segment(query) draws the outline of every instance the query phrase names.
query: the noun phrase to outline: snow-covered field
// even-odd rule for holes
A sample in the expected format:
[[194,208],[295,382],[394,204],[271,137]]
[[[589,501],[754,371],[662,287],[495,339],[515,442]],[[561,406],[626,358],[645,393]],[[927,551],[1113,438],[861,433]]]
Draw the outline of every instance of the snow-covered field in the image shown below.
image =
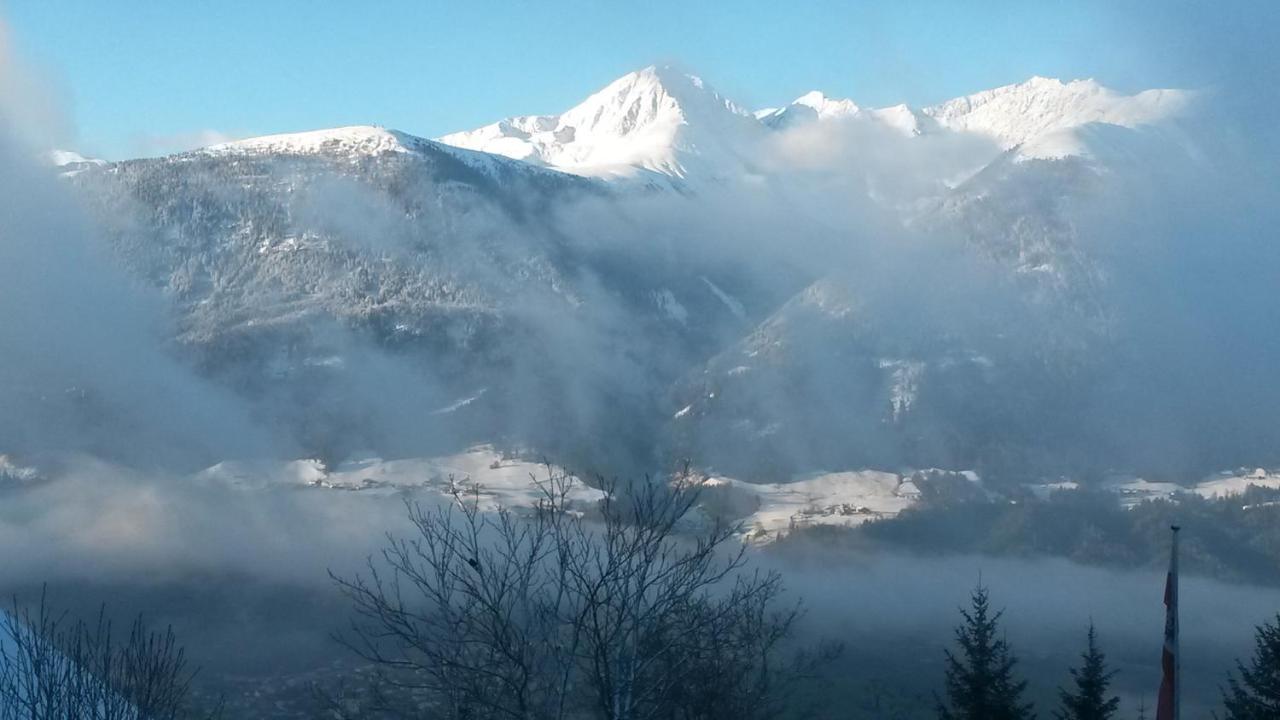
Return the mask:
[[[411,490],[432,493],[444,500],[454,487],[476,494],[482,509],[526,508],[536,504],[540,496],[539,482],[548,478],[548,467],[531,461],[506,457],[486,444],[450,456],[388,460],[372,457],[349,461],[329,469],[315,459],[286,462],[222,462],[195,475],[195,481],[251,490],[294,487],[391,494]],[[705,512],[742,523],[744,540],[768,543],[791,530],[815,526],[853,527],[872,520],[894,517],[920,500],[922,486],[944,475],[980,486],[982,481],[975,473],[928,470],[903,474],[869,469],[853,471],[814,473],[783,483],[755,483],[712,474],[701,481]],[[1128,508],[1145,501],[1193,493],[1209,499],[1239,495],[1252,486],[1280,489],[1280,473],[1242,469],[1218,473],[1191,487],[1130,477],[1117,478],[1104,486]],[[601,491],[578,481],[569,500],[585,508],[604,497]],[[1028,486],[1032,492],[1043,499],[1054,491],[1075,489],[1079,485],[1071,480]]]
[[[328,469],[318,460],[240,462],[228,460],[195,474],[195,482],[253,491],[286,488],[368,492],[389,494],[406,491],[425,491],[446,499],[454,486],[468,493],[477,492],[482,509],[519,508],[533,506],[540,496],[539,482],[548,478],[548,468],[535,462],[505,457],[490,446],[477,446],[451,456],[388,460],[375,457],[349,461]],[[737,509],[726,514],[742,523],[746,539],[766,542],[793,528],[821,525],[853,526],[869,520],[894,516],[919,500],[924,474],[905,475],[875,470],[860,470],[806,475],[792,482],[760,484],[715,475],[703,479],[704,504],[713,514],[729,507]],[[574,486],[570,501],[586,507],[604,497],[601,491],[578,481]],[[976,474],[956,474],[977,484]]]
[[769,541],[791,529],[819,525],[854,526],[870,520],[894,516],[914,503],[920,497],[920,491],[912,477],[874,470],[816,474],[786,483],[754,484],[730,478],[713,476],[704,481],[703,486],[711,494],[728,495],[725,500],[739,507],[756,508],[741,520],[746,538],[753,541]]
[[[1105,489],[1120,496],[1122,505],[1132,507],[1143,502],[1160,499],[1169,499],[1186,494],[1193,494],[1209,499],[1229,497],[1243,494],[1252,486],[1280,490],[1280,473],[1260,468],[1254,469],[1239,468],[1235,470],[1222,471],[1206,478],[1192,486],[1186,486],[1171,482],[1153,481],[1142,478],[1126,476],[1113,479],[1104,485]],[[1079,485],[1071,480],[1029,486],[1030,490],[1039,497],[1046,497],[1054,491],[1075,489]]]
[[[266,461],[224,461],[188,477],[190,483],[208,490],[242,493],[299,492],[313,493],[334,492],[390,496],[410,493],[416,502],[448,502],[454,489],[475,498],[482,510],[493,511],[501,507],[519,510],[534,507],[542,496],[541,484],[554,470],[534,461],[509,456],[485,444],[448,456],[395,459],[364,457],[327,468],[320,460]],[[869,521],[893,517],[916,504],[932,482],[971,485],[990,497],[976,473],[933,470],[894,472],[866,469],[805,475],[788,482],[758,484],[716,474],[702,478],[702,515],[741,523],[743,540],[755,543],[771,542],[795,529],[818,526],[853,527]],[[1242,494],[1251,486],[1280,489],[1280,472],[1240,469],[1218,473],[1192,486],[1127,477],[1116,478],[1105,486],[1128,508],[1150,500],[1193,494],[1212,499]],[[0,487],[40,486],[44,478],[35,468],[25,468],[0,455]],[[601,490],[576,481],[569,494],[570,506],[586,510],[605,497]],[[1027,486],[1036,495],[1045,499],[1055,491],[1076,489],[1079,484],[1068,480]]]
[[[442,499],[449,497],[454,488],[476,497],[482,510],[495,510],[499,507],[524,508],[534,506],[542,495],[540,483],[547,480],[551,471],[543,464],[506,457],[488,445],[471,448],[464,452],[442,457],[387,460],[376,457],[348,461],[330,469],[314,458],[287,462],[222,462],[198,473],[195,479],[199,482],[253,490],[287,487],[392,493],[408,490],[424,490],[435,493]],[[603,497],[603,493],[581,482],[575,482],[568,499],[575,504],[591,504]]]
[[1254,486],[1280,490],[1280,472],[1273,472],[1259,468],[1251,471],[1243,469],[1235,471],[1225,471],[1213,477],[1208,478],[1197,484],[1191,491],[1206,498],[1214,498],[1227,497],[1244,493],[1250,486]]

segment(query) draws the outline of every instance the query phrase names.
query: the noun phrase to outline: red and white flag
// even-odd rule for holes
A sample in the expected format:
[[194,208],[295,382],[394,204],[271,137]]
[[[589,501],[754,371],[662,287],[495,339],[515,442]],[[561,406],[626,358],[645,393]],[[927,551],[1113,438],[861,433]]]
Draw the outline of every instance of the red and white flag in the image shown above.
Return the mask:
[[1166,606],[1166,618],[1162,659],[1162,679],[1159,691],[1156,720],[1179,720],[1180,716],[1179,630],[1178,609],[1178,538],[1179,526],[1172,526],[1173,534],[1170,565],[1166,583],[1164,602]]

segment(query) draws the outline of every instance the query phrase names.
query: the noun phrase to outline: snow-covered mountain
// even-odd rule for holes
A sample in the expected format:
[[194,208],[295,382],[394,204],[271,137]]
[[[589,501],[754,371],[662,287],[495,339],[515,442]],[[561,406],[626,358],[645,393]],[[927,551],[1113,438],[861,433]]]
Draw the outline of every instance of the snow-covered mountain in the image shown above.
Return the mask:
[[218,157],[252,156],[269,157],[323,156],[330,158],[343,158],[353,163],[362,162],[368,158],[385,155],[423,156],[430,155],[450,157],[483,174],[496,178],[511,174],[524,175],[546,174],[548,170],[525,163],[513,162],[500,155],[469,150],[415,136],[401,131],[375,126],[348,126],[335,128],[255,137],[213,145],[194,151],[200,155]]
[[937,131],[938,123],[923,112],[903,104],[882,108],[862,108],[849,99],[833,99],[816,90],[805,94],[784,107],[761,109],[754,114],[757,119],[772,130],[783,131],[796,128],[815,122],[863,121],[891,129],[908,137],[918,136],[926,132]]
[[785,107],[777,108],[766,108],[755,112],[754,116],[768,127],[776,129],[789,127],[799,123],[821,120],[843,119],[858,116],[862,111],[852,100],[827,98],[821,91],[814,90],[801,96]]
[[923,112],[950,130],[979,133],[993,138],[1005,148],[1021,147],[1028,156],[1050,158],[1078,154],[1078,149],[1065,141],[1064,132],[1097,123],[1133,129],[1175,117],[1186,109],[1192,98],[1189,91],[1162,89],[1148,90],[1132,95],[1123,95],[1107,88],[1090,79],[1065,82],[1055,79],[1034,77],[1027,81],[958,98],[927,108]]
[[693,174],[712,175],[736,171],[745,161],[746,143],[761,129],[752,116],[705,84],[700,78],[668,67],[651,66],[623,76],[562,114],[512,117],[475,130],[445,135],[440,141],[454,146],[492,153],[589,176],[628,177],[646,171],[680,179]]
[[444,135],[441,143],[492,153],[581,175],[618,178],[654,173],[684,180],[738,178],[754,170],[753,156],[769,131],[784,131],[815,122],[863,121],[885,126],[909,137],[941,132],[965,132],[990,137],[1003,149],[1017,148],[1020,157],[1048,159],[1091,155],[1089,138],[1078,129],[1100,124],[1128,128],[1152,125],[1176,116],[1188,107],[1193,94],[1178,90],[1149,90],[1133,95],[1120,94],[1091,80],[1063,81],[1039,77],[918,109],[902,104],[883,108],[866,108],[850,99],[831,98],[816,89],[783,106],[748,113],[697,78],[668,67],[653,66],[625,75],[563,114],[512,117],[474,130]]
[[430,141],[412,136],[402,132],[374,126],[350,126],[295,133],[276,134],[250,138],[212,145],[196,151],[206,155],[294,155],[339,154],[353,157],[390,152],[397,153],[409,153],[437,145]]
[[263,414],[287,427],[305,428],[303,445],[328,456],[366,447],[407,453],[425,434],[401,419],[406,415],[448,428],[447,436],[486,440],[536,433],[536,446],[585,435],[579,417],[546,418],[568,382],[587,375],[564,357],[565,333],[600,345],[578,349],[607,374],[614,355],[639,357],[651,344],[677,348],[664,362],[680,366],[705,351],[728,323],[742,322],[701,277],[732,288],[726,272],[678,253],[655,254],[638,247],[633,257],[571,242],[556,221],[556,210],[590,201],[607,205],[615,191],[604,183],[505,157],[462,149],[382,128],[361,126],[248,139],[170,156],[107,164],[68,179],[101,218],[106,237],[126,270],[166,294],[174,310],[176,344],[205,371],[262,406]]
[[[1073,212],[1095,198],[1107,174],[1095,172],[1189,103],[1188,94],[1162,90],[1123,96],[1091,82],[1030,81],[926,108],[870,108],[812,91],[782,107],[750,114],[694,76],[666,67],[648,67],[619,79],[561,115],[517,117],[433,141],[382,127],[358,126],[246,139],[167,157],[85,166],[69,180],[101,213],[122,264],[173,300],[177,343],[203,370],[250,397],[279,425],[300,427],[302,446],[337,457],[350,450],[417,453],[421,432],[387,441],[415,413],[446,425],[450,438],[480,443],[515,438],[538,450],[624,445],[640,461],[681,452],[755,479],[858,464],[978,464],[990,454],[1032,454],[1056,427],[1022,421],[1027,398],[1059,402],[1037,372],[1084,378],[1083,362],[1107,335],[1101,268],[1079,239]],[[983,264],[1003,300],[998,323],[954,327],[903,314],[902,303],[869,304],[863,277],[797,255],[806,235],[832,235],[826,249],[864,242],[866,230],[842,217],[817,217],[864,186],[854,182],[821,188],[828,175],[789,176],[776,157],[789,133],[824,123],[837,133],[846,124],[871,123],[893,131],[903,149],[957,132],[983,135],[977,165],[956,183],[932,182],[909,202],[876,204],[911,237],[958,240],[957,261],[931,271],[931,285],[964,287],[969,260]],[[755,200],[781,219],[775,226],[756,227],[733,216]],[[815,213],[771,193],[780,188],[822,196]],[[913,267],[887,283],[920,283]],[[412,378],[426,378],[425,391],[408,392]],[[818,143],[833,133],[800,133]],[[729,206],[698,206],[713,197]]]

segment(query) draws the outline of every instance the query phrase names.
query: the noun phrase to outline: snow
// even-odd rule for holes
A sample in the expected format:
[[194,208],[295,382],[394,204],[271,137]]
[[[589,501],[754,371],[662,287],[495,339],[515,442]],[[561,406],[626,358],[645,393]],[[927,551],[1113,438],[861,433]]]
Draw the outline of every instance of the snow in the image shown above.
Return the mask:
[[263,136],[212,145],[193,152],[200,154],[220,156],[246,155],[251,156],[293,156],[320,155],[357,160],[363,157],[390,154],[413,154],[430,150],[446,154],[491,177],[497,177],[503,169],[514,167],[535,172],[554,172],[509,160],[501,156],[454,147],[399,131],[377,126],[360,125]]
[[41,475],[36,468],[22,465],[6,454],[0,454],[0,487],[7,483],[20,485],[33,483],[41,480]]
[[1037,499],[1046,500],[1056,492],[1078,490],[1080,486],[1077,482],[1069,480],[1058,481],[1038,484],[1028,486],[1028,488]]
[[1127,96],[1104,87],[1093,80],[1066,81],[1035,76],[1028,81],[976,93],[917,110],[903,104],[883,108],[865,109],[850,100],[833,99],[818,91],[807,93],[782,108],[766,108],[753,114],[762,124],[775,129],[785,129],[809,122],[856,118],[874,121],[911,138],[940,130],[975,133],[991,137],[1004,149],[1018,148],[1021,158],[1050,159],[1090,154],[1085,143],[1073,130],[1097,122],[1131,129],[1163,121],[1182,113],[1194,97],[1191,92],[1169,89],[1150,90]]
[[[196,474],[195,482],[254,492],[279,490],[336,491],[388,494],[413,492],[417,500],[447,502],[451,487],[477,493],[480,508],[489,512],[501,507],[520,509],[535,506],[541,495],[536,481],[547,478],[547,469],[539,463],[505,457],[490,446],[480,445],[450,456],[392,459],[371,456],[348,461],[330,469],[314,458],[291,461],[222,462]],[[873,519],[893,517],[919,500],[918,479],[929,474],[905,475],[866,469],[805,475],[789,483],[756,484],[721,476],[706,477],[701,486],[713,492],[730,494],[737,500],[746,500],[754,511],[742,519],[746,540],[769,541],[794,528],[821,525],[854,526]],[[602,491],[578,483],[569,497],[571,505],[583,508],[604,498]],[[677,419],[693,411],[687,406],[674,414]]]
[[820,91],[815,90],[809,92],[793,101],[793,105],[808,107],[815,111],[820,119],[827,119],[852,116],[857,115],[860,111],[859,107],[850,99],[835,99],[829,98]]
[[1161,498],[1173,498],[1180,494],[1188,493],[1211,499],[1218,499],[1237,496],[1244,493],[1252,486],[1275,489],[1280,489],[1280,473],[1271,473],[1263,469],[1222,473],[1204,480],[1191,487],[1165,482],[1153,482],[1142,479],[1132,479],[1112,484],[1109,488],[1121,494],[1125,505],[1131,505],[1147,500]]
[[739,143],[760,127],[752,116],[712,90],[699,78],[667,67],[651,66],[621,77],[562,114],[513,117],[473,130],[444,135],[439,141],[458,147],[492,153],[588,176],[629,177],[641,170],[681,179],[696,171],[704,174],[733,173],[741,163]]
[[922,110],[946,129],[988,135],[1006,149],[1025,145],[1028,156],[1051,158],[1079,153],[1080,147],[1069,130],[1097,122],[1131,128],[1155,123],[1175,117],[1186,109],[1194,95],[1187,91],[1167,89],[1145,91],[1134,95],[1124,95],[1111,90],[1090,79],[1066,82],[1042,77],[1034,77],[1025,82],[1001,87],[958,98]]
[[1273,489],[1280,489],[1280,473],[1273,473],[1261,468],[1246,472],[1242,471],[1225,474],[1202,481],[1194,488],[1194,492],[1206,498],[1214,499],[1241,495],[1251,487],[1259,487]]
[[1076,128],[1066,128],[1051,131],[1031,139],[1018,147],[1017,160],[1022,161],[1033,159],[1061,159],[1069,157],[1080,157],[1091,158],[1095,155]]
[[787,106],[780,108],[771,108],[758,111],[753,114],[761,123],[776,130],[791,128],[818,121],[842,120],[861,116],[862,112],[858,105],[851,100],[830,98],[820,91],[816,90],[807,93],[794,100]]
[[[1204,479],[1192,486],[1186,486],[1171,482],[1153,481],[1137,477],[1116,477],[1105,483],[1103,489],[1119,495],[1122,506],[1130,508],[1147,501],[1176,499],[1179,495],[1194,494],[1209,499],[1221,499],[1242,495],[1251,487],[1280,489],[1280,472],[1272,472],[1262,468],[1250,470],[1244,468],[1234,471],[1225,471]],[[1077,489],[1080,485],[1071,479],[1052,482],[1028,485],[1026,489],[1043,500],[1056,491]]]
[[[267,136],[209,146],[198,152],[210,154],[334,154],[350,156],[418,151],[428,147],[454,147],[455,157],[483,172],[494,173],[498,163],[509,160],[584,176],[613,180],[638,180],[650,185],[655,177],[687,183],[695,179],[731,180],[757,177],[754,160],[767,133],[813,122],[870,121],[910,137],[946,131],[976,133],[991,137],[1004,149],[1018,148],[1019,157],[1041,159],[1090,155],[1087,141],[1076,130],[1097,123],[1134,129],[1175,117],[1187,107],[1194,94],[1165,88],[1125,96],[1089,80],[1062,81],[1040,77],[958,98],[920,110],[904,105],[867,109],[848,99],[834,98],[814,89],[785,106],[748,113],[695,76],[666,66],[652,66],[624,75],[561,114],[513,116],[476,129],[444,135],[435,142],[386,128],[365,125]],[[88,161],[73,152],[55,151],[56,163]]]
[[721,289],[707,277],[701,275],[701,278],[712,292],[734,315],[740,319],[746,319],[746,311],[742,303]]
[[[445,502],[452,487],[476,494],[481,509],[491,511],[502,507],[523,509],[533,507],[542,496],[536,481],[547,478],[547,468],[539,463],[507,458],[490,446],[481,445],[450,456],[390,460],[372,456],[345,462],[330,470],[314,458],[292,461],[222,462],[195,475],[196,482],[257,491],[288,488],[389,493],[416,491]],[[603,492],[577,482],[568,498],[571,504],[584,505],[594,503],[603,497]]]
[[430,142],[405,133],[376,126],[348,126],[303,132],[268,135],[212,145],[197,151],[204,154],[217,155],[239,154],[258,155],[304,155],[325,153],[349,155],[364,155],[388,153],[408,153]]
[[[991,137],[1004,149],[1017,149],[1019,158],[1046,159],[1091,155],[1089,141],[1078,130],[1097,123],[1133,129],[1176,117],[1193,101],[1193,92],[1160,88],[1125,96],[1090,80],[1061,81],[1042,77],[957,98],[921,110],[902,104],[881,108],[863,108],[851,99],[831,97],[816,89],[783,106],[748,112],[718,93],[698,77],[667,66],[652,66],[624,75],[561,114],[513,116],[476,129],[448,134],[434,141],[371,124],[264,136],[212,145],[194,152],[215,155],[334,155],[352,157],[448,148],[455,158],[491,176],[508,161],[608,180],[637,180],[649,187],[655,178],[687,184],[695,179],[728,180],[760,179],[755,160],[768,133],[812,122],[867,121],[910,137],[942,132],[972,132]],[[74,173],[102,162],[65,149],[47,153],[52,163]]]
[[286,486],[312,486],[320,484],[327,475],[323,462],[315,459],[304,459],[284,462],[272,461],[223,461],[196,474],[195,478],[198,482],[222,484],[245,489],[263,489]]
[[928,131],[936,124],[928,117],[904,104],[870,110],[869,115],[881,124],[906,136],[913,137],[921,135]]
[[897,421],[903,415],[910,410],[918,395],[920,379],[924,376],[925,366],[923,362],[901,359],[880,359],[879,368],[890,371],[890,401],[892,412],[892,420]]
[[451,413],[470,405],[479,399],[487,392],[488,388],[482,388],[476,393],[436,410],[432,411],[431,415],[439,415]]
[[701,485],[714,491],[750,498],[757,504],[757,509],[741,520],[747,539],[756,542],[769,541],[792,529],[822,525],[852,527],[871,520],[895,516],[916,502],[920,493],[914,481],[901,475],[875,470],[861,470],[815,474],[787,483],[756,484],[721,476],[708,477]]

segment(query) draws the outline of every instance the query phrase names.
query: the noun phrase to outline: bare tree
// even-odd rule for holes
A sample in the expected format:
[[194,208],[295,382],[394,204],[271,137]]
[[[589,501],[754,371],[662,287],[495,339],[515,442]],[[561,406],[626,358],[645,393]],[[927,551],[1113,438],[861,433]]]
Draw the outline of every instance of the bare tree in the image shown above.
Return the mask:
[[147,630],[140,616],[132,624],[127,637],[118,641],[103,607],[93,624],[51,612],[44,596],[34,609],[21,607],[15,599],[11,612],[0,611],[0,720],[62,720],[72,718],[87,720],[172,720],[194,716],[189,699],[194,671],[189,670],[184,650],[178,646],[171,627],[160,633]]
[[700,483],[686,471],[670,483],[645,483],[627,487],[601,482],[605,498],[590,508],[569,501],[575,478],[549,469],[537,504],[521,514],[509,509],[481,512],[477,495],[455,490],[451,505],[430,509],[408,504],[416,534],[408,539],[393,537],[363,576],[335,580],[354,602],[357,620],[342,641],[380,668],[379,682],[401,700],[399,711],[448,718],[671,720],[772,717],[796,670],[779,654],[797,616],[796,608],[774,610],[784,589],[777,573],[745,571],[744,548],[733,541],[737,528],[695,518]]

